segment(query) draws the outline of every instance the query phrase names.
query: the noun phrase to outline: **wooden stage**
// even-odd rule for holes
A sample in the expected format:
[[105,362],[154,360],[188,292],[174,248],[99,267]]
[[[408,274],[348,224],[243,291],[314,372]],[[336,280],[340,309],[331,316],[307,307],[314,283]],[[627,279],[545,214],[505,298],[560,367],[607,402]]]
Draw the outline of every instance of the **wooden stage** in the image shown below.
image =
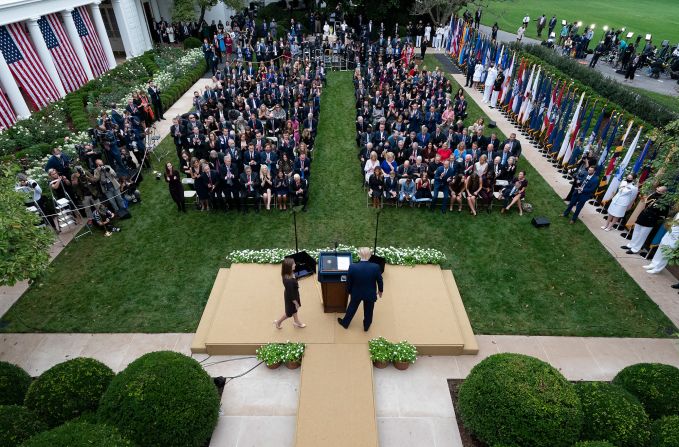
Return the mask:
[[422,355],[457,355],[478,353],[478,347],[454,279],[451,272],[432,265],[410,267],[387,265],[384,275],[384,295],[375,305],[373,324],[368,332],[364,332],[362,326],[362,309],[358,311],[349,329],[345,330],[337,324],[336,319],[340,314],[323,313],[320,285],[314,275],[300,280],[301,309],[299,318],[308,325],[303,329],[295,328],[288,319],[279,331],[271,323],[283,313],[283,291],[279,265],[257,264],[233,264],[230,269],[220,269],[192,344],[192,352],[216,355],[232,355],[253,354],[260,345],[271,342],[299,341],[309,344],[366,344],[372,338],[382,336],[391,341],[407,340],[416,346]]
[[384,295],[375,305],[373,324],[367,334],[362,327],[362,310],[358,311],[349,329],[345,330],[335,321],[339,314],[323,313],[320,285],[314,275],[300,280],[301,309],[299,318],[308,325],[303,329],[295,328],[288,319],[281,330],[274,328],[273,321],[283,313],[283,288],[280,276],[280,265],[233,264],[230,269],[220,269],[191,346],[192,352],[216,355],[250,355],[264,343],[294,341],[307,343],[302,365],[295,447],[377,447],[379,443],[374,401],[372,367],[367,344],[370,339],[382,336],[391,341],[406,340],[415,345],[421,355],[448,355],[477,354],[478,346],[451,271],[444,271],[437,266],[427,265],[412,267],[387,265],[384,275]]

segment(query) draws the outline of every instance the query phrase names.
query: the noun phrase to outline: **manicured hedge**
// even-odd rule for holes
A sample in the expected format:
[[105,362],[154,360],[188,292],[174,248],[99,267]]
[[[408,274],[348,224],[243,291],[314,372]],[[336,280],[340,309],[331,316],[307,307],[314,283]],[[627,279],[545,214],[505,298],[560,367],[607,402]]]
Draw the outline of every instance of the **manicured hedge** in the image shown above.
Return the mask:
[[116,428],[107,425],[99,424],[93,424],[81,422],[71,422],[40,434],[29,439],[22,447],[134,447],[133,443],[123,437]]
[[673,416],[666,416],[654,422],[652,426],[650,447],[679,447],[679,415],[675,415]]
[[0,406],[0,446],[7,447],[13,447],[21,445],[21,443],[33,436],[48,429],[47,425],[39,419],[37,415],[25,407],[16,405],[9,405],[7,406]]
[[102,398],[98,414],[101,421],[118,427],[122,434],[142,447],[199,447],[210,437],[217,422],[220,399],[210,377],[195,360],[176,352],[162,351],[144,355],[133,362],[115,378]]
[[0,361],[0,405],[18,405],[23,404],[24,398],[32,380],[28,373],[18,366],[4,361]]
[[86,412],[96,410],[100,399],[114,376],[113,370],[95,359],[83,358],[77,358],[56,365],[46,371],[36,380],[31,384],[25,399],[25,405],[37,413],[49,426],[53,427],[75,418]]
[[606,77],[601,73],[580,64],[572,59],[563,57],[552,50],[539,45],[522,45],[520,50],[554,67],[569,77],[578,81],[610,102],[617,104],[625,110],[656,127],[660,127],[674,120],[679,119],[679,113],[664,105],[656,102],[644,95],[639,94],[623,85]]
[[189,37],[184,40],[183,44],[183,48],[187,50],[189,49],[200,48],[202,47],[202,41],[194,37]]
[[582,439],[589,440],[603,440],[608,441],[620,447],[637,447],[646,445],[650,436],[650,424],[648,416],[645,412],[643,407],[635,397],[621,387],[603,382],[581,382],[575,386],[581,401],[584,415],[584,422],[582,430]]
[[679,369],[670,365],[654,363],[641,363],[626,367],[617,374],[612,382],[622,387],[638,398],[651,418],[655,419],[671,415],[679,415]]
[[616,447],[615,445],[610,443],[606,441],[582,441],[575,444],[574,447]]
[[570,447],[578,440],[582,423],[582,413],[580,401],[571,384],[554,368],[541,360],[528,356],[517,354],[495,354],[476,365],[461,386],[459,392],[459,403],[460,413],[464,426],[477,437],[489,445],[527,446],[538,447]]

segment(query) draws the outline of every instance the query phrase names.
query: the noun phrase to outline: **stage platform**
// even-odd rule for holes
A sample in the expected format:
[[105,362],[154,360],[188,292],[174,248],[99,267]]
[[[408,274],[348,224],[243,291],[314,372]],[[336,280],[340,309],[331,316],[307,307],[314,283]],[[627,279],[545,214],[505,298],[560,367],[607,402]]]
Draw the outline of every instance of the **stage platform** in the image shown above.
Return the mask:
[[384,296],[376,302],[373,324],[368,332],[363,331],[361,323],[363,316],[360,308],[349,329],[345,330],[336,323],[337,314],[325,314],[323,310],[320,285],[314,275],[300,280],[301,307],[300,318],[308,325],[303,330],[293,327],[290,320],[285,321],[280,331],[271,323],[283,313],[283,288],[280,276],[280,265],[256,264],[233,264],[230,269],[220,269],[192,344],[192,352],[216,355],[250,355],[262,344],[273,342],[297,341],[309,344],[358,344],[365,346],[371,338],[382,336],[392,341],[406,340],[416,345],[421,355],[448,355],[477,354],[478,347],[452,273],[432,264],[412,267],[387,265],[384,274]]

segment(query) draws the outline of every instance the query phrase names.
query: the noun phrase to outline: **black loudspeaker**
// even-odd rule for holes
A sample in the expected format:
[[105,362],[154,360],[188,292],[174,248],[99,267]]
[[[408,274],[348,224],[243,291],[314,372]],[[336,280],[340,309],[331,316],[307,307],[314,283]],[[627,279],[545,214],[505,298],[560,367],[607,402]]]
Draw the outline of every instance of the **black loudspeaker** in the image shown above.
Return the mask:
[[531,222],[534,227],[538,228],[542,228],[550,226],[550,222],[546,217],[542,216],[538,216],[533,218]]
[[488,127],[491,128],[495,128],[497,127],[497,123],[495,121],[491,120],[489,120]]
[[316,261],[305,251],[301,251],[285,257],[286,258],[292,258],[295,262],[296,266],[294,271],[297,278],[302,278],[316,273]]
[[380,272],[384,273],[386,261],[385,258],[374,254],[369,258],[369,262],[377,264],[380,268]]

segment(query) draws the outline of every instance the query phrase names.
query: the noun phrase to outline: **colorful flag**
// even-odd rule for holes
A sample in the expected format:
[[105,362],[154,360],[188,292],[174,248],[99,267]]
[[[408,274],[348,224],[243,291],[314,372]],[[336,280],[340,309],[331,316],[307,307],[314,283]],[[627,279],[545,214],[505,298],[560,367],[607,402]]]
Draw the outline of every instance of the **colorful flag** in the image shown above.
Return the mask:
[[27,34],[19,23],[14,23],[0,27],[0,48],[12,74],[19,84],[38,108],[42,108],[51,102],[57,100],[60,96],[54,84],[35,51]]
[[653,140],[649,138],[645,146],[634,165],[632,171],[633,174],[637,175],[641,169],[645,158],[653,143]]
[[68,38],[61,22],[55,13],[39,18],[38,23],[47,47],[51,54],[58,73],[66,92],[68,93],[77,89],[87,82],[87,76]]
[[570,159],[574,144],[575,136],[577,135],[581,120],[581,109],[585,94],[583,91],[570,124],[567,131],[556,160],[562,160],[565,166]]
[[0,129],[5,128],[9,128],[15,123],[17,118],[15,113],[3,91],[0,88]]
[[82,6],[73,10],[72,16],[78,33],[81,38],[88,61],[93,74],[97,77],[108,71],[109,67],[108,61],[100,42],[99,38],[91,21],[86,7]]

